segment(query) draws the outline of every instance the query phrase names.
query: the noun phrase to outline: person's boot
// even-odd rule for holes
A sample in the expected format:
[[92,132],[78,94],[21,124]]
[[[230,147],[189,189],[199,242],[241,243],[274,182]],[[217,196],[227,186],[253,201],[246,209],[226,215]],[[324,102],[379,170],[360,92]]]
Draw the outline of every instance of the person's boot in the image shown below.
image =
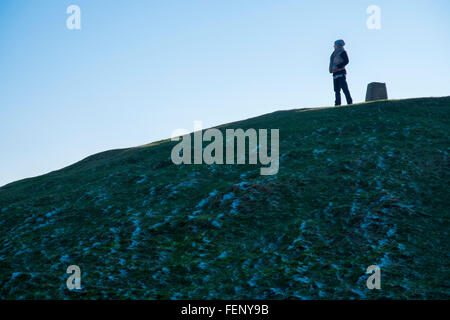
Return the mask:
[[336,92],[335,95],[335,106],[340,106],[341,104],[341,98],[340,93]]
[[347,102],[347,104],[350,105],[354,104],[353,103],[352,99],[350,96],[347,100],[346,98]]
[[346,99],[348,105],[352,105],[353,103],[353,101],[349,91],[348,90],[344,91],[344,92]]

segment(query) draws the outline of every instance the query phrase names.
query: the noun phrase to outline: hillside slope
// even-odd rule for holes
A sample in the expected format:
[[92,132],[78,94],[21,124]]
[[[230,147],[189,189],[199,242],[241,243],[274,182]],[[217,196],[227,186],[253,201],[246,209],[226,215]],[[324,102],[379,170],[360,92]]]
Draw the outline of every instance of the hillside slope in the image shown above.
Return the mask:
[[[347,107],[281,111],[226,125],[218,128],[280,128],[280,167],[277,176],[260,176],[260,165],[174,165],[169,158],[175,142],[163,141],[140,147],[109,151],[94,155],[66,168],[38,177],[15,182],[0,188],[0,298],[62,299],[95,298],[188,299],[317,298],[340,299],[411,298],[450,298],[449,215],[450,153],[450,97],[375,102]],[[66,268],[72,264],[79,265],[82,272],[82,290],[70,292],[66,286]],[[382,290],[367,290],[365,269],[372,264],[381,266]]]

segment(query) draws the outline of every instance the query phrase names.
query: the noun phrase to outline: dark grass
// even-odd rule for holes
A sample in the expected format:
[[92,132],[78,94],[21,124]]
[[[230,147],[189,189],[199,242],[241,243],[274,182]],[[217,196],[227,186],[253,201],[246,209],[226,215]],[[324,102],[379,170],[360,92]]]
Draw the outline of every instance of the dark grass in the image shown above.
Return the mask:
[[[375,102],[347,107],[281,111],[225,125],[217,128],[267,128],[280,129],[280,169],[276,176],[260,176],[260,165],[173,165],[170,160],[170,152],[175,143],[167,140],[135,148],[108,151],[91,156],[71,166],[39,177],[18,181],[0,188],[0,299],[109,299],[264,299],[448,299],[450,295],[449,268],[449,207],[450,97]],[[66,287],[66,268],[71,264],[80,265],[82,272],[82,291],[70,292]],[[382,290],[367,290],[365,270],[371,264],[380,265],[382,272]]]

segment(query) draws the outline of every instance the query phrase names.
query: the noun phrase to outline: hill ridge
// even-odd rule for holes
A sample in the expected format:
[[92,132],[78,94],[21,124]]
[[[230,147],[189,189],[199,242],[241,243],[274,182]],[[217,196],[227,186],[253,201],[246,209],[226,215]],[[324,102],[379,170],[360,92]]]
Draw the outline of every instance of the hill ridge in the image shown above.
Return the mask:
[[[387,298],[448,298],[447,273],[449,262],[448,212],[450,105],[450,97],[382,101],[335,108],[283,110],[215,127],[220,128],[280,128],[280,169],[276,176],[259,176],[259,165],[174,165],[170,160],[170,150],[177,142],[162,140],[147,145],[106,151],[93,155],[62,169],[40,176],[14,182],[0,188],[0,298],[69,298],[213,299],[288,298],[370,299]],[[374,264],[381,266],[383,290],[368,290],[365,286],[365,268]],[[69,291],[65,285],[66,269],[71,264],[79,265],[82,272],[82,291]]]

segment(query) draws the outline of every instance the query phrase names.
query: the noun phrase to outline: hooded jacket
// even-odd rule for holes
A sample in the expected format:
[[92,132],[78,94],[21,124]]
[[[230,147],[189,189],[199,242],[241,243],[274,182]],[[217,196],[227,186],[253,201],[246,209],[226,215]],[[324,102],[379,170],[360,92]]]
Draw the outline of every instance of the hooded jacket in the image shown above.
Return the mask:
[[330,59],[329,72],[333,74],[334,77],[338,75],[345,75],[346,71],[345,66],[349,63],[349,59],[347,54],[345,50],[341,47],[331,53]]

